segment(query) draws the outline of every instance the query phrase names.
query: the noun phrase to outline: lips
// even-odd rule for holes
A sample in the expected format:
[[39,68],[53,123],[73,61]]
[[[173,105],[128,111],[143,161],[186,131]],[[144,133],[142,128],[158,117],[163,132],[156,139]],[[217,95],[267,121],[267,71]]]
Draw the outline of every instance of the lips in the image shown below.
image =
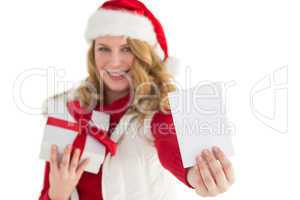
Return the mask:
[[105,70],[109,76],[117,78],[125,77],[123,76],[129,73],[128,72],[130,71],[130,69],[126,70],[118,70],[120,69],[116,70],[110,69],[105,69]]

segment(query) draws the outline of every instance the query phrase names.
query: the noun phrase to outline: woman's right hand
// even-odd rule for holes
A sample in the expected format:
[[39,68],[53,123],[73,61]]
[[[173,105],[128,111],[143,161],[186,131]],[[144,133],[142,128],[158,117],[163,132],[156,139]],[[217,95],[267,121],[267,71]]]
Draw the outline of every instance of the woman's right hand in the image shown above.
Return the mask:
[[49,176],[49,183],[50,185],[48,193],[50,199],[55,200],[68,200],[79,181],[83,173],[85,168],[89,162],[89,159],[84,160],[82,163],[79,163],[80,154],[80,150],[76,149],[71,159],[71,145],[67,145],[67,146],[64,150],[62,158],[59,162],[58,159],[58,153],[56,145],[52,145],[51,148],[50,169]]

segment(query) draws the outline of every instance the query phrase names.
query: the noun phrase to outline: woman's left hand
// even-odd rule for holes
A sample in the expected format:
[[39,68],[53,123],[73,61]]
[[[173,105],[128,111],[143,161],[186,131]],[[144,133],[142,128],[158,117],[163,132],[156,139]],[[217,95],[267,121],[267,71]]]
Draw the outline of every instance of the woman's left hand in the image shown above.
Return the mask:
[[228,158],[226,157],[221,149],[217,147],[213,147],[212,151],[207,150],[203,150],[201,154],[197,156],[197,164],[189,169],[187,177],[189,184],[194,187],[197,194],[204,197],[215,196],[228,190],[230,186],[234,183],[234,173],[232,165]]

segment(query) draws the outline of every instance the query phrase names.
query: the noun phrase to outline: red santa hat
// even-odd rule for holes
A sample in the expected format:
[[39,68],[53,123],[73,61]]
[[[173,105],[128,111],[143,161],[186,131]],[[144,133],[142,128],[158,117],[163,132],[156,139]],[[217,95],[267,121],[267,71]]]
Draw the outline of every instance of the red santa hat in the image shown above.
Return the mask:
[[[154,48],[154,50],[161,60],[170,62],[170,63],[174,64],[173,60],[168,59],[168,48],[166,39],[163,28],[158,20],[147,8],[143,3],[137,0],[108,0],[98,9],[90,16],[86,30],[85,35],[86,40],[90,42],[100,36],[110,35],[113,36],[119,36],[123,35],[129,37],[140,40],[145,41]],[[174,73],[174,68],[172,70]]]

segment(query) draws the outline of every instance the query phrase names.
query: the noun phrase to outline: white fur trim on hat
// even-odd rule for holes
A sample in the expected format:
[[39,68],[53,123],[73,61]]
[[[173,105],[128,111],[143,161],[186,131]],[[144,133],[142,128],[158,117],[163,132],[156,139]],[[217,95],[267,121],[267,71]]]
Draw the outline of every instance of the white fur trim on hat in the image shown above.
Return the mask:
[[93,14],[89,18],[87,27],[85,33],[85,37],[88,42],[90,42],[98,37],[108,35],[115,36],[119,36],[124,35],[124,36],[133,38],[148,42],[154,49],[157,55],[163,60],[164,58],[164,52],[160,46],[157,40],[155,31],[152,24],[150,20],[143,16],[136,14],[131,13],[127,11],[115,10],[111,10],[100,8]]

